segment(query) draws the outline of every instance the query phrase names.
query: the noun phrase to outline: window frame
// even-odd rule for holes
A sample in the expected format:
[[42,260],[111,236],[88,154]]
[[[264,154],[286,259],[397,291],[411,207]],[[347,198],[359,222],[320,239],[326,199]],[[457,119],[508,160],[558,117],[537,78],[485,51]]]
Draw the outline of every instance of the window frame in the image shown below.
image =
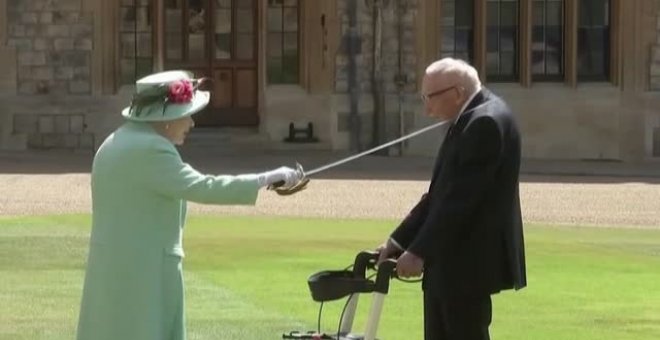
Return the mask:
[[[520,81],[521,72],[520,61],[521,63],[520,52],[521,47],[520,44],[521,38],[520,40],[521,27],[520,23],[521,19],[521,7],[520,3],[526,0],[519,0],[515,1],[509,1],[517,3],[516,14],[517,24],[512,26],[506,26],[498,25],[498,34],[501,34],[502,28],[505,27],[516,27],[514,43],[513,64],[514,73],[510,75],[504,75],[500,73],[496,74],[488,74],[488,26],[488,13],[486,13],[486,21],[484,24],[486,31],[485,37],[486,51],[485,50],[486,56],[485,57],[486,67],[483,71],[488,82],[499,83],[516,83]],[[498,68],[501,68],[502,63],[501,58],[502,54],[509,51],[501,51],[501,39],[498,35],[498,49],[497,53],[499,62]],[[501,25],[502,16],[501,11],[502,1],[500,0],[496,2],[499,6],[498,20]],[[486,11],[488,6],[489,0],[485,0]]]
[[[332,53],[337,50],[340,43],[340,33],[341,23],[336,2],[324,1],[318,4],[303,0],[299,0],[298,19],[298,81],[294,84],[268,84],[267,79],[266,57],[267,39],[267,0],[256,0],[257,4],[257,32],[259,39],[257,50],[255,50],[258,67],[258,82],[260,90],[270,86],[282,86],[297,85],[306,90],[314,93],[331,91],[335,85],[334,79],[335,65]],[[103,32],[103,39],[108,42],[108,48],[104,51],[103,82],[102,86],[104,93],[116,93],[122,88],[128,86],[135,86],[135,84],[122,84],[120,74],[121,68],[120,13],[121,1],[103,1],[103,11],[109,15],[101,17],[111,29]],[[163,71],[166,57],[164,24],[165,20],[164,9],[165,5],[164,0],[151,0],[151,14],[154,21],[151,40],[153,60],[152,64],[153,72]],[[326,23],[323,41],[326,47],[323,55],[327,57],[327,65],[321,80],[313,64],[322,58],[314,51],[309,49],[316,46],[314,42],[309,40],[317,36],[316,31],[319,22],[310,19],[322,14],[326,17]]]
[[[543,74],[534,74],[531,63],[530,65],[531,79],[532,82],[544,83],[557,82],[562,82],[566,77],[566,22],[566,0],[561,1],[562,7],[560,11],[562,15],[561,20],[562,21],[561,28],[561,52],[560,56],[561,64],[561,70],[560,74],[548,74],[547,72]],[[530,58],[533,57],[534,51],[532,49],[534,33],[534,4],[535,0],[531,0],[530,3],[531,18],[530,29],[531,40],[529,42],[530,54]],[[547,18],[547,9],[548,1],[544,0],[544,5],[546,5],[544,15],[544,28],[547,33]]]
[[[269,59],[268,51],[269,35],[271,33],[269,30],[268,16],[269,4],[267,0],[263,3],[266,23],[265,21],[264,33],[264,43],[265,47],[264,52],[264,60],[265,64],[264,75],[265,82],[267,86],[288,85],[298,85],[302,84],[305,75],[304,72],[305,55],[304,50],[305,46],[303,37],[304,33],[303,29],[305,25],[304,19],[305,5],[306,2],[301,0],[297,0],[297,29],[296,33],[297,37],[297,79],[292,82],[270,82],[268,65]],[[278,32],[282,35],[282,54],[280,62],[283,70],[284,58],[284,38],[286,31],[284,31],[284,21],[282,31]],[[290,7],[284,6],[284,2],[281,8],[292,8]]]
[[[613,50],[611,45],[613,44],[612,23],[614,15],[613,6],[614,0],[604,0],[608,2],[609,10],[608,16],[607,35],[609,36],[608,43],[604,50],[610,49],[604,56],[604,60],[606,72],[604,74],[592,75],[594,74],[581,75],[578,70],[577,77],[577,82],[607,82],[612,76],[612,71],[611,62]],[[579,36],[578,38],[580,28],[579,19],[576,27],[576,38],[579,43]],[[577,15],[579,18],[580,14],[578,11]],[[575,53],[579,54],[579,50]],[[595,28],[592,26],[588,28]]]
[[[586,77],[578,76],[578,65],[577,61],[578,53],[579,0],[564,0],[564,25],[563,29],[564,47],[562,52],[563,64],[563,76],[549,79],[533,79],[531,64],[532,50],[533,6],[532,1],[519,0],[519,35],[518,65],[519,83],[524,87],[529,87],[534,83],[563,82],[572,87],[586,83],[609,83],[618,87],[620,83],[620,32],[621,0],[610,0],[609,50],[606,58],[609,63],[609,73],[607,77]],[[477,70],[483,82],[499,83],[498,79],[486,76],[487,26],[487,0],[474,0],[474,34],[473,49],[474,61],[473,65]],[[442,27],[436,26],[435,39],[438,46],[442,46]],[[442,18],[442,6],[435,6],[435,17]],[[440,50],[438,47],[434,53],[436,57],[440,55]]]
[[[457,0],[453,0],[454,5],[453,10],[453,26],[444,24],[444,18],[442,15],[442,10],[443,6],[447,0],[435,0],[438,1],[437,6],[440,12],[438,23],[439,35],[439,42],[437,51],[440,55],[456,57],[460,54],[467,54],[467,59],[463,58],[463,60],[473,63],[475,62],[475,51],[474,47],[476,39],[476,24],[477,20],[475,8],[475,0],[469,0],[473,2],[471,6],[473,12],[471,17],[471,21],[469,26],[458,24],[456,4]],[[465,31],[465,27],[469,27],[468,44],[469,47],[471,40],[472,44],[466,51],[457,49],[458,44],[456,38],[457,26],[461,31]],[[442,43],[443,31],[446,27],[451,27],[453,31],[453,44],[451,50],[444,50],[445,45]]]
[[[114,92],[118,89],[124,86],[134,86],[136,81],[143,76],[153,72],[157,65],[158,60],[156,56],[158,44],[157,40],[156,29],[159,19],[157,16],[157,5],[159,1],[155,0],[135,0],[134,3],[140,8],[146,7],[146,13],[151,26],[149,32],[141,31],[132,33],[122,31],[122,8],[132,8],[134,6],[124,5],[124,1],[117,1],[114,9],[114,22],[116,30],[114,33],[114,39],[116,48],[114,52],[114,64],[116,71],[113,81],[114,85]],[[142,62],[145,62],[148,58],[151,66],[151,72],[139,75],[136,69],[134,70],[134,82],[125,82],[122,77],[123,73],[122,64],[123,60],[127,59],[124,55],[122,36],[133,34],[136,39],[134,47],[134,52],[133,59],[136,67],[139,59],[143,59]],[[139,44],[137,37],[145,34],[150,34],[150,56],[144,57],[138,56],[137,44]],[[137,22],[137,12],[133,12],[134,18]]]

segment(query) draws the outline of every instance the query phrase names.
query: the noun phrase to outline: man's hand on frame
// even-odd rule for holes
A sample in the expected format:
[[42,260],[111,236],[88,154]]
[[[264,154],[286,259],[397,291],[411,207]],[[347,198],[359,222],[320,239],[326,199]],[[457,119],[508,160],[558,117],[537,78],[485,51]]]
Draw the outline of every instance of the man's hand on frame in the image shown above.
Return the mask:
[[398,258],[396,267],[397,275],[401,278],[418,277],[422,275],[424,262],[423,259],[412,253],[406,251]]

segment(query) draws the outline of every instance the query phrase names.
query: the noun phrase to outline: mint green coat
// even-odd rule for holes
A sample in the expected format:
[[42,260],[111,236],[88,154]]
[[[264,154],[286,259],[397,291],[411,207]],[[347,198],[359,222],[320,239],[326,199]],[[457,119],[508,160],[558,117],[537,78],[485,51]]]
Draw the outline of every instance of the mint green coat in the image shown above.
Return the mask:
[[186,215],[186,201],[214,204],[231,204],[254,205],[259,190],[256,175],[224,176],[208,176],[200,173],[182,161],[174,145],[154,131],[149,124],[127,122],[105,140],[95,156],[92,172],[93,217],[89,253],[77,333],[77,340],[181,340],[186,338],[184,311],[184,289],[182,274],[182,260],[184,256],[182,236]]

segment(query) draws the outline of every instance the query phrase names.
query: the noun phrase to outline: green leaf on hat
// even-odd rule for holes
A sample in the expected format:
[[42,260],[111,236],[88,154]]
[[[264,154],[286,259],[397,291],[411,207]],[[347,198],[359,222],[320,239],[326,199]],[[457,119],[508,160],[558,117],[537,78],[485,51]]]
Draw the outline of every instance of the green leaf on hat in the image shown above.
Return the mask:
[[143,109],[149,106],[153,105],[157,103],[163,103],[163,115],[168,101],[169,84],[160,84],[162,85],[155,86],[135,94],[131,103],[131,111],[134,112],[136,117],[139,116]]

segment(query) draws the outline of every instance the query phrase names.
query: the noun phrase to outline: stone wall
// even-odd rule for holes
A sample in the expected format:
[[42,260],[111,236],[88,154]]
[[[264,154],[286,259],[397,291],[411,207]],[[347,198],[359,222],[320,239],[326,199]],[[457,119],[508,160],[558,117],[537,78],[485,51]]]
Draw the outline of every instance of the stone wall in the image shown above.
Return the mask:
[[17,55],[17,90],[19,95],[70,94],[91,94],[90,69],[90,52],[93,47],[93,15],[81,12],[81,0],[9,0],[7,4],[8,24],[7,45],[15,48]]
[[84,114],[81,113],[77,114],[61,114],[57,115],[49,114],[23,114],[14,116],[13,123],[13,130],[14,134],[24,134],[27,138],[26,142],[28,148],[57,148],[80,149],[91,149],[95,147],[94,135],[90,133],[85,133],[86,123]]
[[90,109],[87,104],[79,105],[75,104],[76,100],[88,102],[92,93],[91,76],[91,53],[94,47],[94,22],[92,13],[83,13],[81,0],[6,0],[6,19],[4,48],[12,50],[15,57],[6,61],[15,71],[15,83],[11,86],[12,90],[0,94],[6,106],[1,118],[4,137],[0,147],[12,149],[39,148],[93,149],[96,143],[94,134],[88,130],[88,114]]
[[[417,92],[416,67],[417,69],[415,18],[417,14],[417,0],[355,0],[357,8],[356,23],[358,42],[356,58],[357,71],[358,111],[360,119],[360,143],[363,148],[398,137],[402,130],[401,121],[405,125],[410,125],[413,118],[413,106],[417,102],[409,98]],[[350,116],[349,59],[348,39],[350,27],[349,14],[351,0],[339,0],[337,6],[339,13],[342,43],[336,57],[335,87],[337,106],[337,125],[339,135],[343,137],[345,149],[349,145],[351,122]],[[376,15],[375,6],[380,6],[382,19],[380,61],[380,72],[375,72],[382,82],[380,88],[381,96],[380,100],[374,100],[374,88],[372,80],[374,68],[374,58],[378,35],[373,31]],[[374,124],[374,113],[379,116],[381,125]],[[374,131],[378,131],[378,142],[372,138]]]

